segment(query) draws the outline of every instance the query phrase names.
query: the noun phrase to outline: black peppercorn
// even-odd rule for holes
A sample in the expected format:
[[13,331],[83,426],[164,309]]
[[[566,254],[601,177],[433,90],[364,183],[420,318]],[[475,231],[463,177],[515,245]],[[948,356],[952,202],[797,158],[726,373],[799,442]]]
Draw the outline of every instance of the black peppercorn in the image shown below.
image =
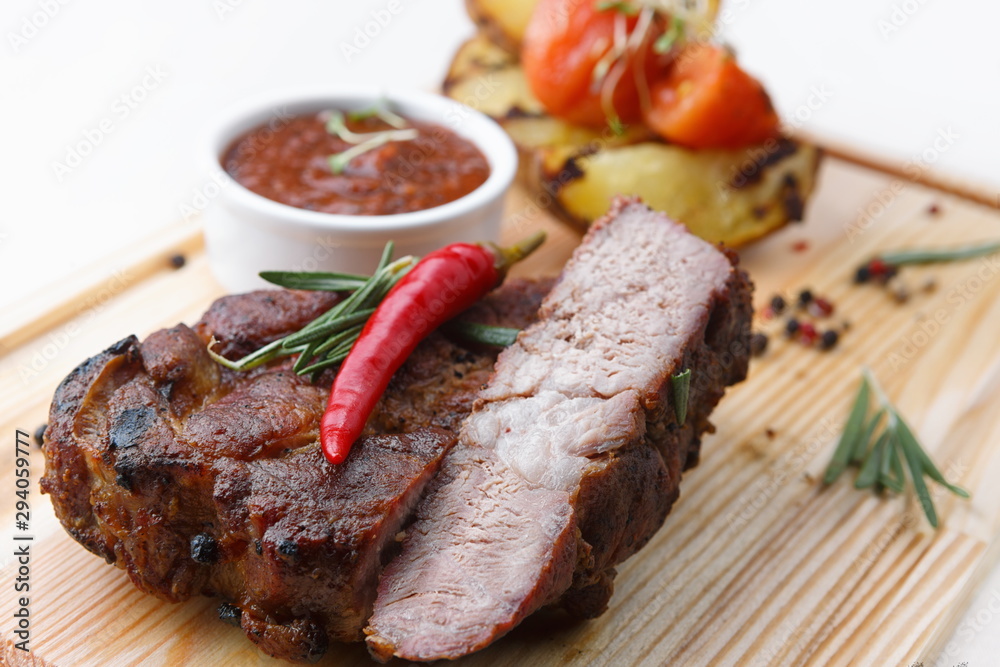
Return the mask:
[[197,562],[205,564],[210,564],[215,562],[218,557],[218,548],[216,540],[210,535],[206,533],[201,533],[192,538],[190,545],[191,558]]
[[230,603],[223,603],[219,605],[217,612],[220,620],[236,627],[240,627],[242,612],[238,606]]
[[863,265],[857,269],[854,278],[854,282],[857,284],[863,284],[868,282],[871,278],[871,270],[867,265]]
[[291,559],[295,559],[298,555],[298,545],[290,539],[283,539],[279,545],[277,551],[282,556]]
[[800,327],[799,321],[793,318],[788,320],[786,324],[786,335],[793,336],[799,331]]
[[169,258],[169,262],[172,267],[176,269],[182,268],[186,263],[186,258],[184,254],[180,253],[176,253]]
[[812,292],[808,289],[803,289],[798,296],[798,303],[799,307],[805,307],[813,300],[813,296]]
[[33,437],[35,442],[38,446],[42,446],[43,442],[44,434],[47,428],[47,424],[41,424],[34,432]]
[[751,335],[750,344],[751,354],[756,357],[762,355],[766,350],[769,340],[766,334],[760,332],[756,332]]
[[775,295],[772,299],[770,303],[772,311],[775,315],[780,315],[785,309],[787,304],[784,298],[780,295]]
[[820,340],[820,349],[827,350],[833,348],[837,343],[839,339],[839,335],[837,331],[833,330],[828,330],[822,333]]

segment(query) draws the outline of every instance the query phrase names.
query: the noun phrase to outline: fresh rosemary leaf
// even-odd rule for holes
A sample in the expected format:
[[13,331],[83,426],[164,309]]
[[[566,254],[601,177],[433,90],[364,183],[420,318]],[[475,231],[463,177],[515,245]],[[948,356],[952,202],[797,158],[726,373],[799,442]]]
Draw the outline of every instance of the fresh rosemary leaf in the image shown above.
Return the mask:
[[341,357],[326,359],[314,363],[303,368],[298,374],[311,374],[314,382],[318,379],[318,375],[328,368],[336,366],[340,364],[346,356],[346,354]]
[[883,431],[868,454],[855,481],[854,486],[859,489],[868,488],[874,485],[878,479],[883,453],[891,437],[889,431]]
[[340,291],[346,281],[353,281],[351,294],[296,332],[273,342],[236,361],[230,361],[212,350],[217,341],[211,340],[208,351],[212,358],[222,365],[233,370],[247,370],[283,356],[298,355],[292,367],[299,374],[312,373],[314,382],[323,369],[340,363],[354,344],[365,324],[385,296],[416,263],[417,259],[411,256],[392,261],[393,245],[390,241],[385,247],[375,272],[370,278],[348,274],[324,273],[263,272],[262,276],[284,286],[301,288],[308,284],[311,288]]
[[353,291],[362,286],[370,277],[342,273],[320,272],[300,272],[267,271],[258,273],[261,278],[273,284],[290,289],[339,292],[346,291]]
[[851,456],[850,463],[861,463],[864,459],[868,448],[880,424],[886,413],[884,409],[880,409],[871,419],[867,421],[861,437],[856,441],[854,451]]
[[917,249],[890,251],[881,254],[877,257],[887,264],[897,266],[909,264],[919,264],[958,261],[989,255],[1000,251],[1000,242],[992,242],[988,243],[968,245],[953,248],[933,249]]
[[899,436],[904,445],[913,449],[924,473],[956,495],[965,498],[969,498],[970,494],[967,490],[947,482],[945,478],[920,445],[904,420],[900,418],[899,431]]
[[376,274],[384,270],[389,266],[394,250],[394,242],[390,239],[386,244],[380,257],[380,259],[376,269]]
[[690,385],[692,373],[691,369],[687,369],[681,373],[671,377],[672,390],[674,401],[675,414],[679,425],[683,426],[686,419],[688,404]]
[[313,364],[307,367],[303,370],[303,374],[310,373],[317,374],[328,368],[338,365],[345,359],[350,351],[354,341],[346,341],[330,352],[324,359]]
[[850,462],[855,459],[858,449],[858,443],[862,441],[865,424],[865,417],[869,408],[869,390],[867,380],[863,378],[850,413],[833,456],[826,470],[823,480],[825,484],[831,484],[840,476]]
[[883,465],[883,473],[880,474],[880,483],[896,493],[903,493],[905,485],[905,475],[902,462],[899,451],[900,444],[898,438],[894,438],[887,451],[888,471]]
[[[869,368],[863,367],[862,374],[863,379],[844,430],[824,477],[824,483],[832,483],[848,465],[861,465],[854,484],[858,489],[873,487],[877,490],[887,489],[901,494],[905,489],[907,468],[920,503],[929,523],[936,528],[940,523],[923,475],[926,475],[960,497],[970,498],[968,491],[947,482],[917,440],[912,431],[880,386]],[[873,417],[867,418],[872,393],[879,407]],[[875,438],[884,418],[886,424]]]
[[314,355],[318,357],[331,356],[335,356],[336,352],[346,345],[347,352],[352,347],[364,326],[363,322],[342,331],[338,334],[330,337],[315,350]]
[[[365,322],[374,313],[375,307],[362,310],[358,310],[347,315],[341,315],[309,330],[304,330],[286,337],[283,343],[283,347],[289,348],[310,343],[325,338],[329,337],[339,331],[344,331],[347,326],[353,329],[356,324]],[[314,354],[322,354],[322,345]]]
[[938,528],[938,519],[930,493],[923,479],[923,468],[917,452],[920,448],[918,446],[916,449],[901,442],[901,447],[908,466],[910,471],[910,476],[919,501],[930,524],[934,528]]
[[444,330],[471,342],[498,347],[506,347],[514,343],[520,330],[518,329],[488,325],[459,320],[452,320],[445,325]]

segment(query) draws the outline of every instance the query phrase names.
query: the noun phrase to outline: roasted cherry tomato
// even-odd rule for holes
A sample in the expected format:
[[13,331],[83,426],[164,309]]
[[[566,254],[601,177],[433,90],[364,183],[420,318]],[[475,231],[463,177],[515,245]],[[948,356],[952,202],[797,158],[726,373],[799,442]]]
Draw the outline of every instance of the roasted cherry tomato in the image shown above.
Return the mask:
[[[622,57],[623,68],[619,77],[602,77],[599,64],[614,46],[616,23],[623,24],[627,35],[631,35],[638,21],[638,7],[622,3],[603,3],[598,0],[540,0],[526,31],[521,54],[523,68],[532,92],[552,115],[571,122],[592,127],[607,125],[614,116],[626,123],[641,120],[640,100],[636,80],[637,68],[643,68],[642,73],[652,73],[653,61],[651,45],[656,36],[651,29],[638,47]],[[605,84],[614,87],[611,96],[613,111],[602,105],[602,89]]]
[[669,141],[694,149],[723,148],[731,149],[759,143],[777,134],[779,130],[779,119],[764,88],[758,81],[739,67],[731,53],[716,46],[692,43],[685,45],[667,71],[650,85],[651,104],[644,116],[645,122],[656,132]]

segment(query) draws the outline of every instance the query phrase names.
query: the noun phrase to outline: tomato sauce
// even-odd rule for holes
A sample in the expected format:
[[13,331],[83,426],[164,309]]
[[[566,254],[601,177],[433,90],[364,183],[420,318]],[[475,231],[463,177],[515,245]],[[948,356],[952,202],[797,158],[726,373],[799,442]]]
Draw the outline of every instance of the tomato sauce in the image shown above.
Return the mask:
[[[475,145],[442,126],[406,119],[408,128],[418,131],[416,138],[404,141],[391,141],[354,157],[340,173],[334,173],[329,160],[330,156],[353,148],[353,144],[328,131],[326,125],[329,111],[293,117],[275,128],[274,123],[258,127],[235,140],[221,158],[222,167],[238,182],[248,189],[269,199],[299,208],[336,214],[385,215],[429,209],[455,200],[473,191],[486,181],[490,172],[488,161]],[[347,129],[357,133],[378,132],[397,129],[376,116],[346,120]]]

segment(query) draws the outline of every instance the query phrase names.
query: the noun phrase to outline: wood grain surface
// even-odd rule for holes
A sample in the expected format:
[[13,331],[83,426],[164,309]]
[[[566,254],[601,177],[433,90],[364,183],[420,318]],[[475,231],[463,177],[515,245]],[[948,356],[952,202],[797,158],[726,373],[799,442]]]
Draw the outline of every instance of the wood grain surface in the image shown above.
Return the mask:
[[[749,379],[729,392],[713,416],[718,430],[704,441],[701,464],[684,476],[679,501],[652,543],[620,567],[615,594],[604,617],[575,624],[556,614],[540,613],[489,648],[459,662],[464,665],[894,665],[932,659],[981,576],[994,563],[1000,516],[1000,349],[1000,257],[903,270],[913,295],[900,305],[879,287],[851,285],[858,262],[882,249],[945,244],[1000,237],[1000,212],[835,159],[827,159],[805,223],[787,228],[740,253],[757,286],[758,309],[779,292],[791,297],[806,286],[836,302],[832,324],[850,323],[837,349],[823,353],[773,335],[766,355],[754,360]],[[211,276],[196,225],[179,225],[116,257],[117,266],[101,266],[11,312],[0,327],[0,422],[8,445],[0,449],[0,534],[4,566],[0,571],[0,661],[4,665],[271,665],[237,630],[216,620],[217,601],[202,598],[175,605],[139,593],[121,572],[76,544],[55,521],[48,499],[37,491],[44,458],[35,446],[31,455],[31,527],[26,533],[14,530],[14,429],[31,432],[44,421],[55,385],[79,362],[131,332],[141,336],[181,321],[192,323],[221,291]],[[942,528],[928,527],[912,495],[882,498],[852,489],[848,476],[826,489],[819,482],[858,382],[860,365],[869,363],[947,476],[973,492],[970,502],[936,493]],[[551,241],[517,270],[522,274],[555,274],[580,238],[577,233],[552,221],[519,191],[508,199],[508,238],[544,225]],[[31,653],[12,648],[15,564],[11,558],[14,533],[31,535]],[[333,647],[323,665],[372,665],[361,645]],[[166,259],[177,250],[187,254],[187,266],[174,271]],[[781,321],[757,322],[758,329],[777,331]]]

